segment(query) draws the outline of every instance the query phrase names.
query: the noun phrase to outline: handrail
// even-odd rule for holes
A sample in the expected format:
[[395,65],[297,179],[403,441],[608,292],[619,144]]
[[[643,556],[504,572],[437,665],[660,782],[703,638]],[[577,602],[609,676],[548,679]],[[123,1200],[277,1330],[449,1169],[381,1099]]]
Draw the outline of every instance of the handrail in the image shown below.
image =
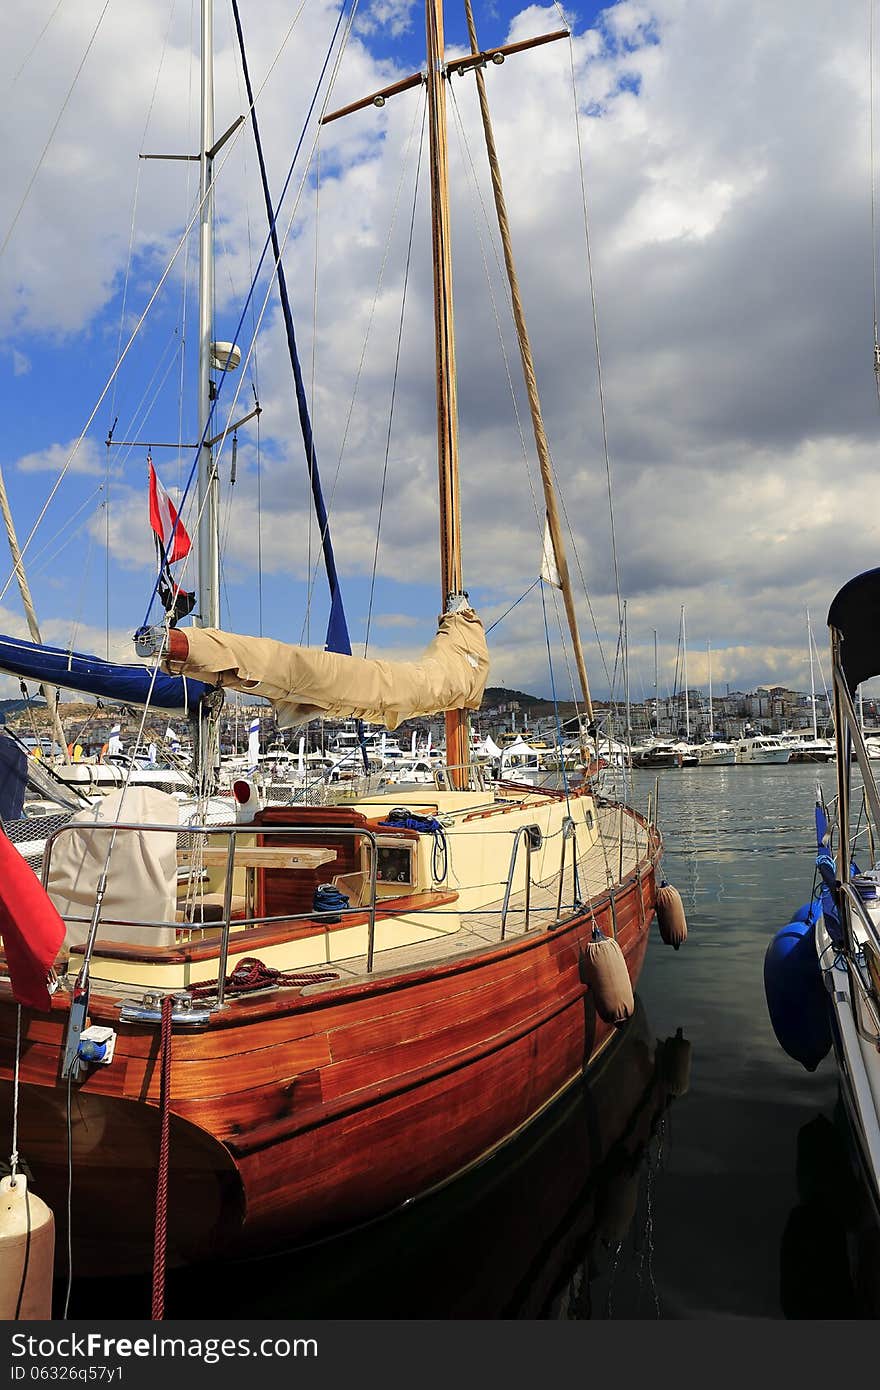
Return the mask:
[[[864,1005],[873,1019],[875,1034],[866,1034],[859,1024],[859,1021],[854,1009],[853,1016],[855,1026],[864,1039],[876,1045],[880,1036],[880,1015],[871,994],[862,978],[856,960],[849,958],[848,953],[844,952],[848,978],[857,985]],[[868,934],[871,943],[875,949],[880,950],[880,934],[852,883],[840,883],[842,893],[854,903],[859,917]]]
[[559,888],[556,913],[558,921],[561,916],[561,912],[567,844],[571,840],[573,848],[573,891],[575,898],[579,898],[579,888],[577,870],[577,863],[578,857],[577,850],[576,827],[574,819],[570,816],[565,816],[562,823],[562,839],[559,878]]
[[[227,836],[229,843],[225,873],[223,915],[220,922],[213,924],[221,928],[218,980],[217,1009],[224,1007],[225,981],[231,926],[232,873],[234,866],[237,835],[268,835],[283,838],[345,834],[366,839],[372,846],[370,858],[370,891],[366,961],[367,973],[372,973],[375,949],[377,861],[378,836],[376,832],[362,825],[279,825],[244,822],[232,824],[156,824],[140,822],[68,822],[54,830],[46,839],[42,871],[43,888],[47,887],[52,851],[58,838],[66,832],[86,831],[113,834],[119,831],[132,831],[194,836]],[[83,962],[84,968],[90,961],[97,935],[96,930],[87,942]],[[308,921],[339,913],[317,911],[308,915]],[[169,924],[139,921],[133,925],[159,928]],[[70,920],[91,920],[68,913]],[[271,921],[276,919],[271,917],[262,920]]]
[[880,934],[855,887],[851,882],[841,882],[840,886],[842,893],[852,900],[855,905],[858,915],[876,949],[880,952]]
[[467,770],[469,775],[469,789],[487,791],[487,782],[484,772],[484,765],[477,762],[455,764],[444,763],[434,768],[434,780],[436,788],[440,790],[457,790],[453,785],[454,778],[450,779],[448,774]]
[[526,849],[525,905],[524,932],[529,931],[531,875],[531,858],[533,846],[532,827],[525,825],[519,827],[514,835],[507,881],[501,911],[501,924],[500,935],[502,942],[505,938],[506,924],[513,881],[520,843],[525,839]]

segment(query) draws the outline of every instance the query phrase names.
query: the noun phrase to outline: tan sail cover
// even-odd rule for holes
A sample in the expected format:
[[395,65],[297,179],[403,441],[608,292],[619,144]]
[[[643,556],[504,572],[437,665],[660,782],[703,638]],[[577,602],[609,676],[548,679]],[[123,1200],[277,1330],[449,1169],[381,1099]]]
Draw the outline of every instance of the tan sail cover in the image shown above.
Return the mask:
[[392,730],[405,719],[460,708],[479,708],[488,676],[489,660],[482,622],[471,608],[440,617],[438,633],[418,661],[407,662],[367,659],[206,628],[186,628],[189,650],[186,661],[165,660],[165,670],[263,696],[274,705],[279,727],[289,727],[316,717],[359,718],[372,723],[383,723]]

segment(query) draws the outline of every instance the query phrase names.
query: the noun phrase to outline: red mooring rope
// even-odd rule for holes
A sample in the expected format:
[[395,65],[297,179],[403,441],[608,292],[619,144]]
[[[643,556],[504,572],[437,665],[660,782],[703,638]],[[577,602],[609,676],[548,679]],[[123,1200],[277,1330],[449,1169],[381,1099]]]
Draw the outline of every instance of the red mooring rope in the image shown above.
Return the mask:
[[[243,957],[230,974],[225,977],[225,994],[230,995],[272,987],[299,987],[339,979],[338,973],[334,971],[283,972],[267,965],[258,958]],[[217,994],[218,981],[209,981],[189,986],[189,993],[194,1000]]]
[[151,1320],[164,1320],[165,1278],[167,1242],[167,1210],[169,1146],[171,1050],[173,996],[167,993],[162,1000],[160,1046],[160,1096],[159,1100],[160,1136],[155,1217]]

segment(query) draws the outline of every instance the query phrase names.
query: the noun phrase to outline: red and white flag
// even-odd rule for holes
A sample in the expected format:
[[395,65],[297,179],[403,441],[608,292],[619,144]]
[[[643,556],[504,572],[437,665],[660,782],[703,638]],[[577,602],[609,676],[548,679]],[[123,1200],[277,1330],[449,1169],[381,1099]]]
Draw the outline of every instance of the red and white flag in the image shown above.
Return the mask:
[[148,456],[149,474],[149,517],[151,527],[159,539],[167,562],[172,563],[185,557],[191,549],[191,540],[168,493],[157,478],[151,457]]
[[47,1012],[51,1006],[47,983],[48,975],[65,936],[65,924],[36,875],[5,835],[0,830],[0,929],[13,996],[20,1004]]

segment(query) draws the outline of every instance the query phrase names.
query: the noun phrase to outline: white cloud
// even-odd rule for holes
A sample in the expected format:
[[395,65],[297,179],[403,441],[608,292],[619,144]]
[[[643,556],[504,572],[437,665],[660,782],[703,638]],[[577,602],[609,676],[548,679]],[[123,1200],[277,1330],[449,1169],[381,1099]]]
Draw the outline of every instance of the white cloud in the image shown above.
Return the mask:
[[374,615],[372,621],[374,626],[379,627],[407,628],[416,625],[419,620],[410,615],[399,613],[385,613]]
[[42,449],[20,457],[15,463],[14,467],[22,473],[60,472],[64,469],[76,474],[102,476],[106,471],[106,461],[102,456],[102,450],[94,441],[87,439],[73,439],[66,443],[54,443]]
[[358,25],[360,32],[372,34],[386,28],[391,35],[398,36],[410,30],[413,26],[413,12],[418,9],[413,0],[373,0],[359,18]]

